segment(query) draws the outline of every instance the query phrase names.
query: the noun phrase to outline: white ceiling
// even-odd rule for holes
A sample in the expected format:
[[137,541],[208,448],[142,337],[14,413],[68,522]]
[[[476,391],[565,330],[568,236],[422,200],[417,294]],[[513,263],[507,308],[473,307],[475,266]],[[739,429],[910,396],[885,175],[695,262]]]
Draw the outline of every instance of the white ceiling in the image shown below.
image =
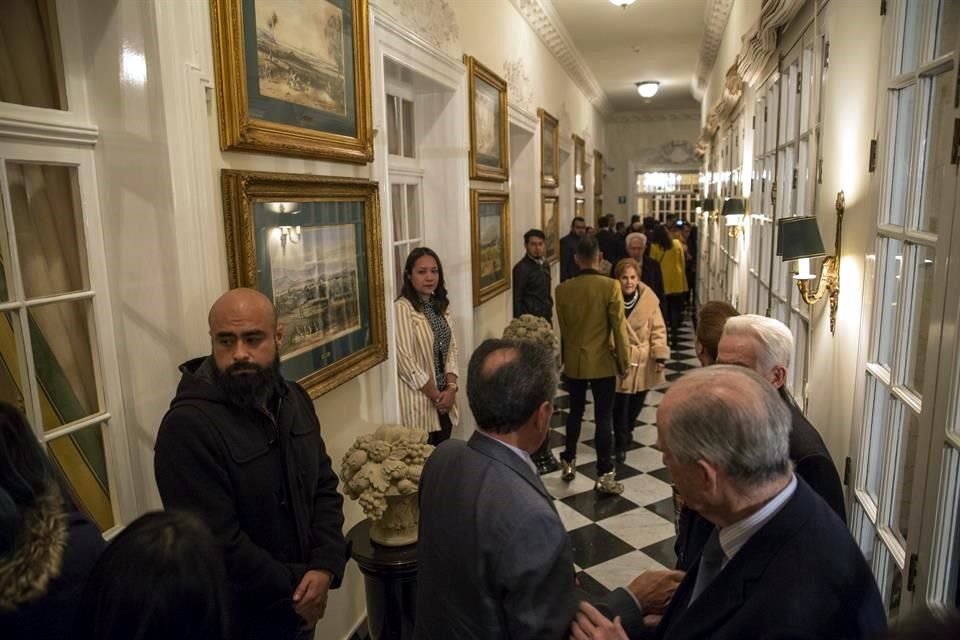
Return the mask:
[[[704,19],[706,0],[638,0],[626,8],[615,6],[608,0],[552,0],[552,4],[577,49],[607,96],[614,112],[689,109],[698,108],[692,89],[705,28]],[[660,80],[660,92],[652,99],[643,99],[636,92],[635,83],[644,80]]]

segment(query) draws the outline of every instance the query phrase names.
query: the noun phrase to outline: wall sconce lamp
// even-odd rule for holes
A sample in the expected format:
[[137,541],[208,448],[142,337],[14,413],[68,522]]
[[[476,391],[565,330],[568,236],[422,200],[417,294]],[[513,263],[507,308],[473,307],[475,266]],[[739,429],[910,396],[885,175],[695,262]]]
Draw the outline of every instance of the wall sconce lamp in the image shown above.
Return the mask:
[[714,211],[715,207],[714,199],[708,197],[702,199],[699,203],[699,213],[701,214],[705,221],[709,219],[711,213]]
[[845,207],[845,192],[839,191],[836,200],[836,212],[837,220],[834,255],[825,257],[821,267],[818,283],[814,291],[811,282],[818,277],[810,271],[810,258],[826,256],[816,216],[786,218],[778,221],[778,253],[784,262],[798,261],[798,271],[794,278],[802,298],[807,304],[812,305],[819,301],[825,294],[829,293],[830,315],[830,331],[835,335],[836,320],[839,292],[839,268],[841,253],[842,223]]
[[299,244],[301,237],[301,227],[296,217],[299,212],[299,207],[298,203],[292,202],[274,202],[265,204],[267,209],[277,214],[277,223],[280,233],[281,249],[285,250],[288,241],[292,244]]
[[728,229],[728,235],[734,238],[738,236],[742,230],[744,217],[746,212],[745,201],[741,198],[726,198],[723,203],[721,214],[725,218],[725,223]]

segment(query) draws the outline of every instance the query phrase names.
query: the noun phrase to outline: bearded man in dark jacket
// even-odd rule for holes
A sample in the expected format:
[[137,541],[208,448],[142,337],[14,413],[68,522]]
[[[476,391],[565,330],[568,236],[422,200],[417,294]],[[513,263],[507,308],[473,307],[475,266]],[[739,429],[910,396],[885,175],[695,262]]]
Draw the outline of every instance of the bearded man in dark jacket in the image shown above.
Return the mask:
[[155,476],[165,508],[192,512],[207,524],[223,548],[232,595],[231,618],[234,638],[278,638],[313,637],[313,627],[324,614],[328,590],[340,586],[348,553],[343,534],[342,500],[311,399],[302,387],[281,377],[279,370],[279,347],[283,335],[273,305],[262,293],[249,289],[235,289],[223,295],[212,307],[208,316],[213,355],[192,360],[179,367],[183,374],[176,396],[162,421],[155,446]]

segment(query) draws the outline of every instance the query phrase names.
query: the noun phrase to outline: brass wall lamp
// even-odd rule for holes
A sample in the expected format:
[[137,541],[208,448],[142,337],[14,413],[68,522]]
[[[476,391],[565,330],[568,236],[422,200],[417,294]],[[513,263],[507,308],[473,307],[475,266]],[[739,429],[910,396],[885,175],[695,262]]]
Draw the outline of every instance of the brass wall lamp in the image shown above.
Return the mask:
[[724,200],[721,213],[725,220],[725,223],[728,229],[728,235],[734,238],[739,235],[743,227],[743,223],[746,212],[746,208],[744,199],[731,197]]
[[817,285],[814,290],[811,281],[818,278],[810,272],[810,258],[826,256],[824,247],[816,216],[785,218],[777,221],[778,226],[777,241],[777,254],[782,257],[783,262],[797,261],[798,272],[793,276],[803,300],[809,305],[813,305],[829,292],[830,316],[830,331],[835,335],[839,290],[839,271],[841,252],[842,224],[845,207],[845,192],[839,191],[836,200],[836,214],[837,218],[834,255],[825,257],[822,264]]

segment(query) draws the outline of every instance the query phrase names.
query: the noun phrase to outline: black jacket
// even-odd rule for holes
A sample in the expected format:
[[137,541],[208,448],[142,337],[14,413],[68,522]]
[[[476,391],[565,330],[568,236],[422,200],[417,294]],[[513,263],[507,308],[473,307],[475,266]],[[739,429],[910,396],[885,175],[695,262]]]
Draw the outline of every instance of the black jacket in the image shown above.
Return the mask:
[[657,629],[657,638],[668,640],[736,640],[752,638],[800,639],[829,638],[852,640],[881,637],[886,629],[886,616],[876,583],[861,551],[844,524],[823,500],[819,499],[802,478],[798,478],[796,491],[779,512],[753,535],[691,605],[690,599],[698,574],[699,562],[694,562],[682,581]]
[[614,265],[622,258],[626,256],[624,237],[612,230],[608,229],[602,229],[597,232],[596,237],[599,247],[604,259]]
[[512,274],[513,280],[513,317],[516,318],[524,314],[531,314],[552,322],[553,305],[551,276],[549,263],[545,260],[539,263],[526,254],[513,268]]
[[577,275],[580,271],[575,261],[575,254],[580,238],[571,232],[560,240],[560,281],[563,282]]
[[[792,416],[792,425],[789,441],[789,454],[797,475],[805,481],[815,493],[819,495],[841,520],[846,524],[845,499],[838,472],[820,435],[806,418],[797,404],[790,398],[781,393],[790,408]],[[678,533],[675,543],[675,550],[677,554],[677,569],[688,571],[691,567],[691,563],[697,560],[714,525],[694,511],[683,508],[678,523]]]
[[179,367],[183,374],[177,393],[161,423],[155,447],[155,473],[164,508],[191,511],[208,525],[223,547],[234,600],[231,614],[237,638],[292,638],[301,621],[292,608],[292,593],[308,569],[327,570],[334,575],[333,588],[341,582],[348,552],[343,534],[342,497],[337,490],[338,480],[325,449],[313,404],[302,386],[283,380],[276,394],[273,411],[240,408],[228,402],[211,378],[213,363],[209,358],[196,358]]

